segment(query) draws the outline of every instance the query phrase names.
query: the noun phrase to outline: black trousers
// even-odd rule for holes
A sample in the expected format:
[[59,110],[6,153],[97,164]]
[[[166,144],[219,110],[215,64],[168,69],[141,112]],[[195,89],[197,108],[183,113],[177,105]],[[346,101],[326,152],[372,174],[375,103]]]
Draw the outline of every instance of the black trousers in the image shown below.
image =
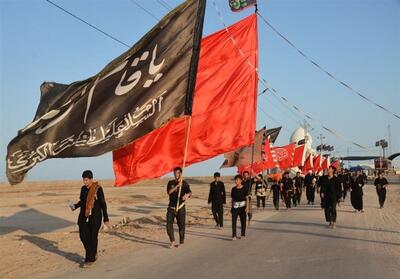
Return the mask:
[[212,204],[212,213],[217,226],[223,227],[223,204]]
[[379,200],[379,204],[382,208],[383,207],[385,202],[386,196],[386,189],[385,188],[378,190],[377,188],[377,192]]
[[185,224],[186,210],[184,205],[176,214],[176,212],[175,208],[168,207],[166,217],[167,222],[166,225],[167,233],[171,242],[175,241],[173,223],[174,225],[174,219],[176,218],[179,231],[180,244],[184,242],[185,232]]
[[233,208],[231,209],[232,219],[232,237],[236,237],[237,235],[237,221],[238,217],[240,218],[241,228],[241,236],[245,236],[246,230],[246,208],[244,207],[240,207],[242,208]]
[[307,201],[308,201],[313,203],[315,199],[315,188],[310,186],[308,186],[306,187],[306,191]]
[[292,194],[291,192],[286,192],[288,193],[284,193],[284,199],[286,207],[287,208],[291,208],[291,204]]
[[275,196],[274,194],[273,199],[273,203],[276,210],[279,210],[279,202],[280,198],[279,194]]
[[98,241],[98,233],[101,225],[99,224],[95,224],[89,221],[90,222],[82,222],[78,224],[79,226],[79,234],[81,242],[82,242],[85,249],[85,262],[93,262],[96,260]]
[[345,200],[347,196],[348,190],[349,192],[350,186],[348,185],[344,185],[343,187],[343,191],[342,196],[344,201]]
[[336,222],[337,213],[336,210],[336,202],[328,201],[325,200],[324,205],[325,218],[327,222]]
[[264,196],[257,196],[257,207],[258,209],[261,205],[262,202],[262,207],[265,208],[266,197]]
[[297,194],[297,204],[300,205],[302,194],[302,190],[299,190]]
[[299,193],[295,192],[292,197],[292,201],[294,206],[296,207],[298,203],[298,194]]

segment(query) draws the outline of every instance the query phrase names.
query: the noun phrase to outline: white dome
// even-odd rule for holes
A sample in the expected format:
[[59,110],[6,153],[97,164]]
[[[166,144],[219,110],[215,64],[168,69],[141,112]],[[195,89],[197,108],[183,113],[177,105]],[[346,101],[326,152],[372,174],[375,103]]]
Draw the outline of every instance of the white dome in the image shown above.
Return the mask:
[[306,138],[307,144],[307,146],[306,146],[308,150],[311,150],[311,148],[313,140],[311,135],[307,130],[307,134],[303,127],[298,127],[293,133],[290,138],[290,142],[294,142],[297,143],[297,142]]

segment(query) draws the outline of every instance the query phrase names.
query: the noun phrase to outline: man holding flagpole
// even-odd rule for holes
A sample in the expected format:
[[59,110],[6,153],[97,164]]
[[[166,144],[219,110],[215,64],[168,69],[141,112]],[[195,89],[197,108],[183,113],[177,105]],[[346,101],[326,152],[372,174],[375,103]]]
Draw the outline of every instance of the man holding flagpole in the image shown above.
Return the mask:
[[[166,217],[166,225],[167,233],[169,237],[170,241],[170,248],[177,247],[180,245],[175,244],[174,230],[173,225],[175,217],[176,218],[179,231],[179,242],[181,245],[184,244],[185,230],[185,223],[186,213],[185,202],[191,197],[192,193],[189,185],[182,177],[182,168],[176,167],[174,170],[174,175],[175,179],[169,181],[167,185],[167,192],[169,196],[169,202]],[[177,209],[178,201],[178,194],[179,196],[179,206]],[[179,192],[179,187],[181,189]]]

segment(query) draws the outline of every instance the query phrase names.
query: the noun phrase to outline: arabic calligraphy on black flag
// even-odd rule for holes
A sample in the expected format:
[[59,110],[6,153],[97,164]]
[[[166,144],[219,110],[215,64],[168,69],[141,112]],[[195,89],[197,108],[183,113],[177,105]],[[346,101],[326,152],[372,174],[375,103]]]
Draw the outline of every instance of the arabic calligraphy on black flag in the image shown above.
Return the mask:
[[68,85],[48,82],[42,84],[40,102],[33,122],[18,132],[18,136],[9,143],[7,157],[7,177],[11,184],[20,183],[28,171],[38,163],[50,158],[84,157],[95,156],[120,148],[159,127],[173,118],[191,114],[205,8],[205,0],[188,0],[169,13],[139,41],[130,49],[111,62],[98,74],[85,80],[72,83]]

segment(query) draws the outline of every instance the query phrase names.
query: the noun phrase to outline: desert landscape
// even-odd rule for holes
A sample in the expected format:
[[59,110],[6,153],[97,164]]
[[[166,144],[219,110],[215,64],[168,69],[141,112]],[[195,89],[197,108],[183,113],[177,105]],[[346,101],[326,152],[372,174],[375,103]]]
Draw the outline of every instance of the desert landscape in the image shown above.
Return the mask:
[[[48,181],[46,182],[26,182],[18,186],[0,185],[0,206],[1,210],[0,233],[0,257],[1,261],[0,278],[69,278],[67,274],[85,275],[87,271],[81,268],[83,260],[84,250],[79,239],[78,228],[76,224],[78,212],[72,212],[67,205],[69,200],[77,202],[81,185],[81,181]],[[112,186],[112,181],[108,180],[100,181],[105,193],[111,223],[114,227],[107,231],[101,230],[99,237],[99,262],[89,272],[94,272],[103,266],[112,265],[120,257],[125,258],[130,254],[136,255],[142,251],[167,251],[162,253],[177,253],[190,248],[182,247],[168,251],[168,239],[165,230],[165,215],[168,199],[165,188],[168,179],[155,179],[132,186],[117,188]],[[383,235],[365,239],[361,244],[371,242],[375,254],[381,249],[399,266],[400,260],[400,190],[398,178],[393,178],[385,209],[380,211],[376,205],[376,195],[373,185],[366,186],[365,197],[367,205],[365,214],[356,216],[352,211],[348,201],[341,205],[339,212],[337,233],[344,229],[348,230],[345,235],[359,234],[356,217],[371,230]],[[225,228],[221,231],[215,230],[210,208],[207,204],[210,177],[193,177],[187,179],[194,194],[187,207],[187,237],[189,242],[204,249],[209,244],[208,253],[212,253],[212,246],[206,241],[230,240],[230,216],[228,206],[225,210]],[[268,199],[266,211],[255,212],[254,226],[249,228],[249,242],[257,231],[258,222],[268,222],[272,225],[270,237],[294,240],[298,237],[298,230],[290,230],[294,224],[296,228],[303,223],[313,231],[313,223],[306,223],[307,218],[315,218],[324,229],[323,211],[316,205],[312,207],[303,204],[289,212],[282,208],[279,212],[274,211]],[[224,180],[228,193],[233,185],[232,177],[225,177]],[[287,218],[296,217],[299,223],[287,222]],[[278,227],[284,229],[277,235],[273,231]],[[318,235],[310,236],[314,238],[322,238]],[[347,222],[346,226],[340,227],[343,222]],[[146,260],[151,263],[151,256]],[[228,204],[230,199],[227,192]]]

